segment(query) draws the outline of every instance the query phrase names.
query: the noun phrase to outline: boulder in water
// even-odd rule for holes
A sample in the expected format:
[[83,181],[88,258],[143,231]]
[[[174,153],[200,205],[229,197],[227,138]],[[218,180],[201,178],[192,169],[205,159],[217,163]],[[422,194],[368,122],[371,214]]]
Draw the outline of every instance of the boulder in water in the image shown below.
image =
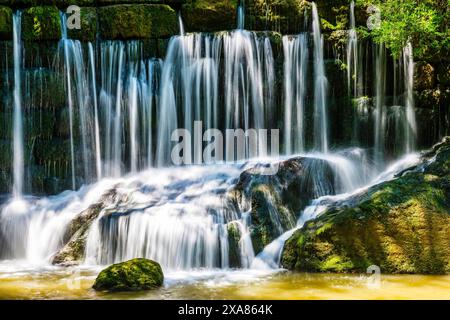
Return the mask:
[[313,272],[365,272],[370,265],[378,265],[383,273],[405,273],[442,274],[450,272],[450,138],[448,137],[424,156],[423,162],[416,167],[403,171],[396,179],[382,183],[371,188],[363,194],[358,194],[344,204],[337,204],[326,211],[316,219],[308,222],[287,241],[282,256],[282,266],[291,270]]
[[100,272],[95,281],[93,288],[98,291],[134,291],[154,289],[162,286],[164,278],[161,267],[157,262],[150,260],[141,258],[137,258],[124,262],[112,265]]
[[285,231],[295,227],[298,213],[313,199],[326,194],[334,194],[335,179],[332,168],[326,160],[310,157],[296,157],[279,163],[277,172],[272,175],[263,174],[260,167],[256,166],[245,171],[240,176],[238,182],[229,195],[236,208],[241,212],[250,212],[251,221],[250,234],[254,250],[257,255],[264,247],[274,240]]

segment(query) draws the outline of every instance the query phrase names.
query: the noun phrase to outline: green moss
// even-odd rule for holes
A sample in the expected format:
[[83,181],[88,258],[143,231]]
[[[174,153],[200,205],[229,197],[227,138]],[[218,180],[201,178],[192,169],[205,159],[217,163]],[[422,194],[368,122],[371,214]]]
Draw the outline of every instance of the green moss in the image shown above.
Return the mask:
[[92,289],[99,291],[130,291],[147,290],[156,288],[162,286],[164,278],[162,270],[158,263],[147,259],[139,258],[112,265],[106,269],[102,270],[96,279]]
[[186,32],[212,32],[220,30],[231,30],[236,28],[236,20],[237,0],[218,0],[214,1],[204,0],[194,0],[189,3],[182,6],[182,14],[185,26]]
[[22,21],[22,36],[25,41],[59,40],[61,36],[59,9],[55,6],[38,6],[36,7],[32,7],[24,10]]
[[166,38],[179,33],[178,23],[176,13],[173,9],[166,5],[154,5],[139,4],[135,5],[117,5],[102,7],[98,8],[98,13],[101,37],[105,39],[133,39],[156,38]]
[[364,272],[369,265],[378,265],[383,273],[414,273],[439,274],[450,273],[450,138],[449,138],[427,157],[436,157],[435,161],[425,166],[424,170],[417,170],[405,173],[396,179],[382,183],[357,196],[350,202],[354,205],[347,207],[330,209],[315,220],[308,222],[287,241],[282,258],[282,265],[289,269],[301,271],[330,272]]
[[1,6],[0,7],[0,39],[11,39],[12,37],[12,11],[9,7]]
[[308,1],[294,0],[254,0],[246,3],[246,27],[255,30],[278,30],[284,34],[295,34],[302,30],[305,22],[305,11],[310,11],[310,4]]

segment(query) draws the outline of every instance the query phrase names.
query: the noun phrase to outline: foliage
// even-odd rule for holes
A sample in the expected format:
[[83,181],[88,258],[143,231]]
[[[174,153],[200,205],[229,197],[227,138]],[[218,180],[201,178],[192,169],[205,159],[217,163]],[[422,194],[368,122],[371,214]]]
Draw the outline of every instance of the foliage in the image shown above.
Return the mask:
[[357,5],[365,7],[373,5],[379,8],[381,21],[379,27],[370,31],[376,42],[387,44],[385,45],[391,49],[394,56],[399,56],[402,49],[409,40],[413,44],[414,54],[417,58],[440,59],[446,56],[445,51],[450,49],[450,34],[448,28],[450,17],[449,6],[450,0],[357,0]]

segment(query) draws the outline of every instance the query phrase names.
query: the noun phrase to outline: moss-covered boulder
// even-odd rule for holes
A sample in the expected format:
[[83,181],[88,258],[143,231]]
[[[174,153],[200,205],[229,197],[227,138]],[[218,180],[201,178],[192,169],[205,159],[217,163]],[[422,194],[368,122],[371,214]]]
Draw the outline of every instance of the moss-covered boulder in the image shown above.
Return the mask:
[[182,6],[182,14],[185,26],[186,32],[210,32],[236,29],[237,25],[236,17],[237,5],[237,0],[192,0],[191,2]]
[[442,274],[450,272],[450,139],[449,137],[424,156],[423,163],[405,172],[395,179],[375,186],[363,193],[355,196],[345,205],[339,204],[329,209],[318,218],[307,223],[287,241],[282,256],[282,265],[289,270],[319,272],[365,272],[370,265],[378,265],[383,273],[407,273]]
[[5,39],[11,39],[12,37],[12,10],[8,7],[4,6],[0,6],[0,40]]
[[98,8],[98,15],[100,32],[100,36],[104,39],[134,39],[157,38],[166,38],[179,33],[178,19],[175,11],[170,7],[166,5],[138,4],[134,5],[115,5]]
[[58,8],[55,6],[37,6],[35,7],[31,7],[24,10],[22,20],[22,38],[26,41],[57,40],[61,38],[61,22]]
[[99,291],[134,291],[154,289],[162,286],[164,278],[161,267],[158,263],[147,259],[139,258],[112,265],[106,269],[102,270],[96,279],[92,289]]

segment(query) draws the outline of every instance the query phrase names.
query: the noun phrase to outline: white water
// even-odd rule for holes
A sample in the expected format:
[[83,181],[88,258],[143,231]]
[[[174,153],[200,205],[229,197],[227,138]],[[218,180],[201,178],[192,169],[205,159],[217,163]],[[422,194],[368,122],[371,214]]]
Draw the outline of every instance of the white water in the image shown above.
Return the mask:
[[[191,270],[201,268],[229,268],[228,226],[232,224],[238,228],[240,236],[239,247],[241,268],[256,268],[261,265],[260,260],[269,261],[272,267],[277,266],[283,243],[290,235],[280,221],[276,206],[271,207],[269,214],[276,231],[281,237],[267,247],[256,259],[250,236],[252,225],[250,214],[251,204],[244,202],[237,207],[228,200],[227,193],[234,185],[243,169],[256,166],[257,161],[239,164],[207,165],[151,169],[117,179],[103,179],[99,182],[76,191],[67,191],[57,196],[9,202],[3,209],[0,217],[1,235],[6,241],[2,246],[3,258],[22,260],[35,265],[45,265],[50,263],[54,254],[62,247],[66,229],[75,216],[97,202],[111,189],[115,190],[114,201],[104,206],[99,216],[89,229],[86,248],[86,265],[109,264],[137,257],[145,257],[159,261],[165,270]],[[320,204],[324,196],[335,193],[348,193],[367,184],[370,180],[370,164],[365,162],[364,152],[358,148],[335,154],[309,154],[304,162],[302,182],[311,187]],[[307,212],[317,207],[314,200],[311,207],[306,208],[298,223],[306,221]],[[403,166],[399,166],[385,174],[389,176]],[[334,185],[326,184],[331,173]],[[315,217],[312,213],[308,219]]]
[[406,47],[403,50],[405,87],[406,89],[406,127],[407,125],[405,142],[406,144],[405,148],[405,152],[408,153],[415,151],[415,144],[417,133],[417,128],[415,116],[414,95],[413,89],[414,81],[414,72],[413,49],[411,43],[408,43]]
[[[230,223],[237,227],[241,236],[239,244],[241,266],[245,268],[278,267],[284,242],[296,229],[288,230],[282,225],[275,205],[270,206],[270,217],[280,237],[266,247],[256,259],[250,237],[251,219],[248,208],[229,208],[224,198],[225,191],[232,187],[243,167],[239,165],[192,166],[180,168],[147,169],[155,164],[160,167],[170,164],[171,132],[180,125],[192,130],[194,120],[202,120],[205,128],[274,128],[275,62],[269,37],[244,30],[243,8],[239,7],[238,30],[217,34],[186,34],[180,17],[180,35],[171,39],[165,60],[143,59],[143,48],[139,42],[103,41],[98,52],[88,43],[88,59],[79,41],[67,39],[64,20],[62,41],[68,104],[70,111],[70,133],[73,188],[77,185],[75,178],[80,177],[89,182],[95,175],[99,181],[74,192],[68,192],[52,197],[9,202],[2,210],[0,221],[2,235],[7,241],[3,253],[9,258],[24,260],[28,263],[46,265],[61,246],[67,226],[76,215],[99,200],[104,193],[114,187],[120,195],[116,203],[105,209],[89,231],[86,263],[97,265],[143,256],[159,261],[166,270],[180,270],[226,268],[230,266],[227,227]],[[370,169],[382,161],[370,162],[363,149],[352,149],[333,154],[328,153],[327,86],[324,64],[323,41],[317,9],[313,4],[314,82],[314,145],[317,152],[308,156],[323,159],[323,163],[311,162],[311,167],[306,166],[305,180],[312,181],[315,199],[300,215],[296,228],[318,215],[333,201],[341,200],[370,182],[379,171]],[[308,39],[306,33],[293,37],[283,37],[284,63],[284,127],[286,154],[305,152],[304,106],[308,57]],[[376,154],[381,156],[384,149],[386,118],[384,103],[386,80],[386,53],[381,46],[376,56]],[[404,50],[405,86],[407,90],[408,150],[413,150],[415,127],[413,115],[412,85],[413,65],[411,51]],[[398,166],[383,173],[380,179],[387,179],[404,165],[401,161]],[[327,167],[331,167],[335,181],[331,186],[327,178]],[[20,46],[20,37],[15,37],[14,58]],[[21,83],[16,76],[16,66],[20,66],[20,57],[15,64],[15,83]],[[95,72],[98,68],[100,79],[98,87]],[[96,65],[98,53],[100,65]]]
[[13,14],[13,46],[14,68],[14,93],[13,130],[13,175],[14,179],[13,184],[13,197],[17,199],[21,198],[23,191],[24,169],[24,157],[22,113],[21,89],[22,83],[21,81],[22,49],[21,30],[22,12],[18,11]]
[[300,153],[305,152],[305,125],[304,121],[305,103],[305,97],[307,90],[307,73],[309,53],[308,46],[308,35],[305,33],[295,37],[287,36],[283,36],[284,64],[284,130],[285,154]]
[[276,269],[280,267],[281,254],[285,243],[297,230],[303,227],[305,223],[316,218],[326,211],[329,207],[340,205],[344,205],[346,201],[356,195],[364,194],[371,187],[377,184],[393,179],[396,174],[419,163],[420,159],[419,154],[408,154],[389,166],[381,173],[364,186],[354,187],[347,190],[343,189],[341,194],[333,195],[328,195],[320,197],[312,201],[310,205],[303,210],[298,219],[296,227],[283,233],[283,234],[266,246],[262,252],[257,255],[251,266],[252,268],[265,270]]
[[359,50],[358,35],[356,30],[355,17],[355,5],[353,0],[350,5],[350,30],[348,31],[347,50],[346,54],[347,56],[347,76],[348,90],[349,94],[351,93],[354,97],[358,97],[362,96],[362,83],[363,79],[362,66],[362,61]]
[[316,4],[312,1],[313,27],[314,51],[314,146],[316,150],[326,153],[328,152],[328,129],[327,90],[328,82],[325,74],[325,70],[323,54],[323,39],[320,28],[320,19],[317,10]]

